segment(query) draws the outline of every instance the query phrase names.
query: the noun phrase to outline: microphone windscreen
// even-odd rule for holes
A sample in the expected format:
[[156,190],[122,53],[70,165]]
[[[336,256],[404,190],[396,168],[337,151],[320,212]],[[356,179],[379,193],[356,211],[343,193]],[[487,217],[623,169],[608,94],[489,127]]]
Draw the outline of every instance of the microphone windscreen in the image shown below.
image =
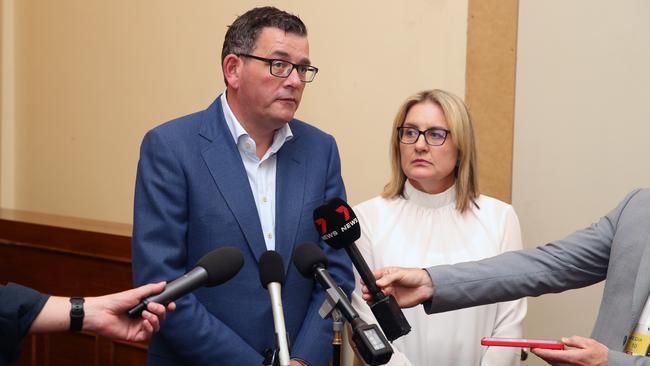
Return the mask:
[[321,248],[317,244],[308,242],[300,245],[295,249],[293,260],[298,270],[304,277],[311,278],[313,277],[314,269],[319,266],[326,268],[328,263],[327,257]]
[[275,251],[269,250],[262,254],[260,258],[259,265],[260,280],[264,288],[267,288],[268,284],[274,282],[284,284],[284,280],[285,278],[283,261],[280,255]]
[[219,285],[229,280],[237,274],[242,267],[244,262],[243,255],[239,249],[234,247],[221,247],[210,252],[205,255],[198,261],[197,265],[205,269],[208,275],[208,280],[205,286],[210,287]]
[[336,249],[345,248],[360,238],[361,232],[359,222],[352,208],[343,200],[339,198],[334,198],[314,210],[313,215],[314,223],[322,238],[328,245]]

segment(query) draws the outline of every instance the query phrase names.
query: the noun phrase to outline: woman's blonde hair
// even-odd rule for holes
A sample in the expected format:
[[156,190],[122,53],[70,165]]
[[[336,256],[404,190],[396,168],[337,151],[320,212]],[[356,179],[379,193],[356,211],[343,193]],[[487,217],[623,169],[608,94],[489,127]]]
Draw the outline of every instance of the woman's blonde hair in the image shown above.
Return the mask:
[[391,178],[381,195],[385,198],[390,199],[400,196],[404,198],[404,186],[407,179],[402,169],[397,127],[401,127],[410,108],[419,103],[429,101],[439,106],[442,110],[450,130],[450,136],[458,149],[458,160],[455,173],[456,177],[456,209],[464,213],[472,204],[476,205],[476,200],[479,196],[476,149],[473,128],[469,113],[462,99],[451,93],[436,89],[422,91],[406,99],[402,104],[394,120],[390,146]]

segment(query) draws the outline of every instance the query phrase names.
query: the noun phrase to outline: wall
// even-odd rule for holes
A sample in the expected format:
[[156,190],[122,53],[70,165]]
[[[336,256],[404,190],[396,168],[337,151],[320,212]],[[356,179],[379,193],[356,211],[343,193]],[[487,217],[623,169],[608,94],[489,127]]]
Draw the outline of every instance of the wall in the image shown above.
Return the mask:
[[[218,2],[206,0],[192,2],[192,6],[172,0],[106,1],[65,0],[53,2],[4,0],[15,6],[15,46],[2,53],[15,57],[15,90],[12,95],[3,94],[3,102],[15,96],[15,126],[3,118],[3,127],[14,127],[13,147],[3,144],[3,171],[0,182],[3,191],[0,206],[19,209],[127,223],[131,222],[133,188],[140,140],[147,130],[167,120],[205,108],[224,89],[219,58],[225,28],[238,15],[261,1]],[[382,188],[388,175],[387,150],[391,121],[399,103],[407,96],[421,89],[440,87],[464,96],[467,1],[448,1],[376,2],[372,1],[312,3],[285,0],[270,3],[301,16],[309,27],[312,62],[321,69],[314,83],[307,87],[298,116],[335,135],[339,143],[350,202],[356,203],[376,195]]]
[[[650,28],[647,17],[650,12],[650,3],[640,0],[628,0],[615,3],[603,0],[548,1],[520,0],[513,179],[513,203],[520,217],[525,244],[530,247],[560,238],[595,221],[614,207],[633,188],[650,186],[650,171],[648,167],[650,127],[648,122],[646,106],[650,96],[650,43],[647,38]],[[596,317],[603,285],[557,295],[549,295],[529,301],[529,315],[525,324],[526,336],[555,338],[575,334],[588,336]],[[528,364],[539,365],[545,364],[534,357]]]

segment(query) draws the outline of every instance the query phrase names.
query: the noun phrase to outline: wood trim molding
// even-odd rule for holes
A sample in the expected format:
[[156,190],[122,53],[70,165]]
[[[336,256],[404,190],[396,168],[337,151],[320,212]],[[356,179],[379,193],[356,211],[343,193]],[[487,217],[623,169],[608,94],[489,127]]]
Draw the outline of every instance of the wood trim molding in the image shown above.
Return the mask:
[[92,220],[6,209],[0,209],[0,242],[10,245],[19,246],[26,246],[46,250],[117,261],[130,264],[131,225],[105,222]]

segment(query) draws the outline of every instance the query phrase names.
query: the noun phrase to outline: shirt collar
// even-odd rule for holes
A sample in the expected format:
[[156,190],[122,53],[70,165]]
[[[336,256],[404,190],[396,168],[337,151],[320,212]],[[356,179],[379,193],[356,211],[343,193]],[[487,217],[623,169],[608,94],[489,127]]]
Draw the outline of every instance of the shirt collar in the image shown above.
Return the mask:
[[412,185],[408,179],[407,179],[404,186],[404,197],[417,205],[429,208],[440,208],[455,202],[456,194],[456,187],[455,182],[453,185],[443,192],[435,194],[431,194],[418,190]]
[[[227,101],[227,88],[220,98],[227,126],[235,142],[239,148],[241,141],[249,140],[254,146],[254,142],[232,111]],[[286,142],[293,138],[292,130],[287,122],[279,129],[274,132],[273,141],[269,149],[263,158],[276,153],[282,146]]]

